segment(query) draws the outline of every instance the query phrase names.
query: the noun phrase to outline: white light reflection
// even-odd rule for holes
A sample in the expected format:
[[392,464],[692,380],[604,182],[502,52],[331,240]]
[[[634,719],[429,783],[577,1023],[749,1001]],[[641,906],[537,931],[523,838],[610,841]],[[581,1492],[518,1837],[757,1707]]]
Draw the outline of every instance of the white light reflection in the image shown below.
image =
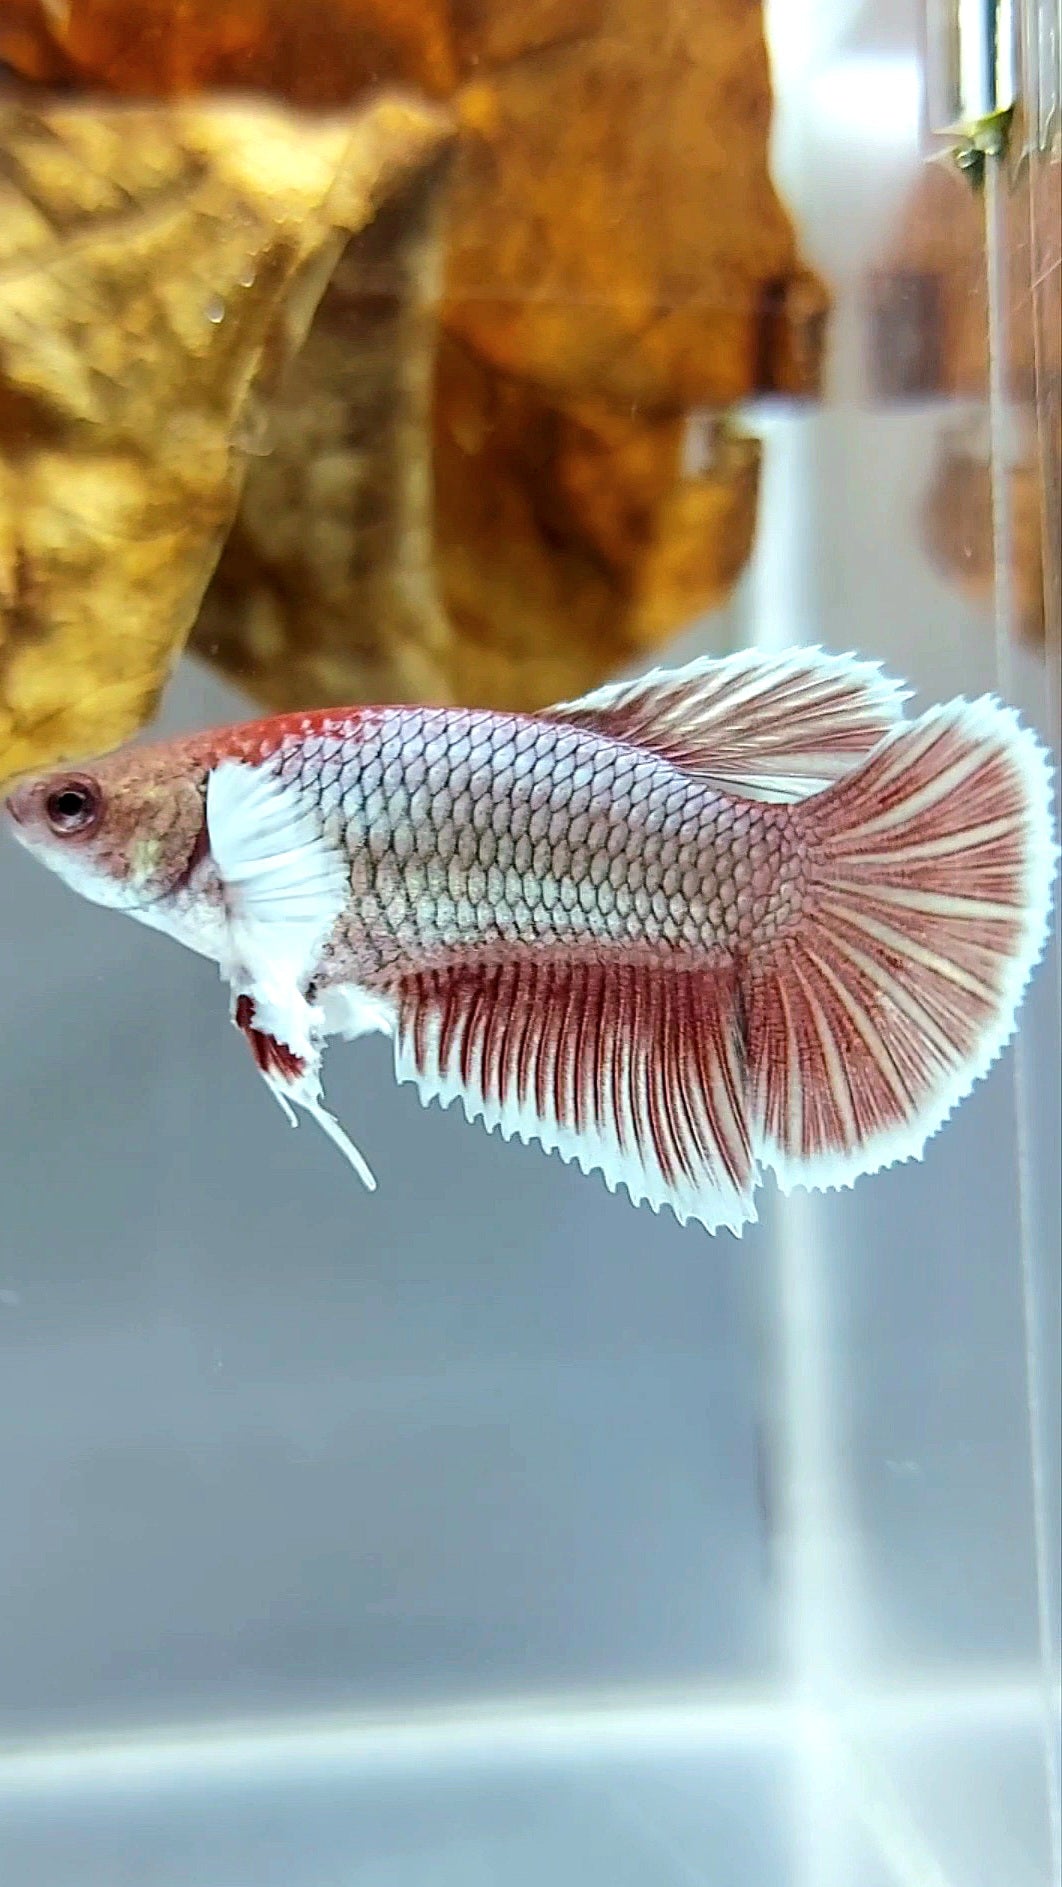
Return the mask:
[[236,1722],[214,1721],[77,1738],[37,1738],[23,1746],[0,1750],[0,1801],[65,1795],[127,1794],[190,1787],[212,1790],[233,1785],[291,1785],[341,1774],[355,1780],[389,1773],[419,1779],[456,1769],[478,1772],[554,1762],[591,1764],[618,1758],[636,1759],[821,1748],[823,1738],[1008,1727],[1038,1722],[1044,1703],[1040,1666],[928,1685],[913,1679],[849,1701],[841,1719],[795,1703],[791,1693],[765,1689],[530,1698],[418,1712],[404,1717],[343,1712],[307,1714]]
[[922,85],[920,69],[913,56],[862,54],[838,58],[809,80],[805,108],[819,138],[831,137],[858,145],[865,153],[869,146],[891,146],[907,152],[916,148],[922,120]]

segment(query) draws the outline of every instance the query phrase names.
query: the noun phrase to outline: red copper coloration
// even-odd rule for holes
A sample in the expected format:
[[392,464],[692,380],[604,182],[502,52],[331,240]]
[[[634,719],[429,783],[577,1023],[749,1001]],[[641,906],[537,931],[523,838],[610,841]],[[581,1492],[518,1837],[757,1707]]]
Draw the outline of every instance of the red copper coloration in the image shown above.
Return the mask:
[[273,1036],[254,1027],[255,1005],[250,997],[242,994],[237,1000],[235,1011],[236,1026],[244,1033],[256,1062],[263,1075],[278,1075],[286,1081],[295,1080],[305,1072],[306,1064],[305,1058],[298,1056]]

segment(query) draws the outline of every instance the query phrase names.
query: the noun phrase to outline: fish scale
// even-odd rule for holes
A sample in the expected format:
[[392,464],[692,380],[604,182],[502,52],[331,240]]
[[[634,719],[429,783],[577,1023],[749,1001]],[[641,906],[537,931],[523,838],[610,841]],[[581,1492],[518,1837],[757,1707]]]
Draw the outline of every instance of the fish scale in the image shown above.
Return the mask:
[[[339,780],[348,852],[367,850],[373,865],[357,889],[358,904],[341,918],[331,941],[326,983],[422,965],[437,950],[522,943],[539,949],[573,941],[639,944],[650,951],[711,954],[770,942],[799,865],[784,862],[788,808],[752,806],[736,821],[732,807],[664,761],[628,756],[599,737],[498,716],[452,715],[444,725],[437,710],[382,711],[363,722],[358,741],[344,744]],[[273,762],[280,777],[327,815],[326,769],[332,758],[321,746],[295,737],[282,744]],[[446,866],[445,878],[412,866],[414,858]],[[759,877],[742,863],[751,853],[764,868]]]

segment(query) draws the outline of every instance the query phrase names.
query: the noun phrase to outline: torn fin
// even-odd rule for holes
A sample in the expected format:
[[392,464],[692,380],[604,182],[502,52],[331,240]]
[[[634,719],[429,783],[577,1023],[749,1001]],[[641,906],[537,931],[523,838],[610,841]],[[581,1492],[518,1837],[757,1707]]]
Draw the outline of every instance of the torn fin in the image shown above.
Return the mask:
[[622,1185],[635,1202],[670,1207],[681,1222],[696,1219],[712,1232],[723,1226],[736,1232],[755,1215],[736,971],[592,959],[565,959],[527,953],[503,964],[469,963],[412,977],[401,986],[395,1074],[416,1084],[424,1101],[461,1102],[467,1117],[577,1162],[584,1172],[600,1171],[611,1191]]
[[937,709],[890,735],[860,770],[792,814],[813,862],[805,914],[788,937],[751,960],[745,981],[756,1150],[784,1187],[830,1188],[921,1153],[926,1142],[995,1059],[1014,1031],[1017,1006],[1045,942],[1055,864],[1048,757],[1011,711],[984,699]]
[[311,1116],[326,1135],[339,1150],[360,1179],[368,1191],[375,1192],[377,1184],[375,1177],[363,1156],[336,1119],[324,1106],[318,1088],[315,1095],[293,1093],[292,1098]]
[[549,709],[545,718],[577,725],[646,748],[679,767],[706,777],[721,790],[767,801],[794,801],[816,792],[851,771],[903,717],[904,691],[874,664],[812,648],[769,655],[750,649],[722,659],[705,658],[675,670],[657,669],[637,679],[604,687],[581,699]]
[[293,1129],[298,1127],[298,1118],[286,1095],[276,1082],[267,1078],[266,1084],[270,1092],[276,1100],[288,1123]]
[[300,1107],[311,1116],[342,1153],[369,1191],[376,1190],[375,1178],[363,1157],[332,1114],[324,1107],[321,1087],[319,1051],[303,1058],[269,1032],[256,1026],[259,1019],[253,999],[244,994],[237,998],[234,1011],[235,1024],[245,1036],[263,1078],[292,1126],[298,1125],[294,1107]]

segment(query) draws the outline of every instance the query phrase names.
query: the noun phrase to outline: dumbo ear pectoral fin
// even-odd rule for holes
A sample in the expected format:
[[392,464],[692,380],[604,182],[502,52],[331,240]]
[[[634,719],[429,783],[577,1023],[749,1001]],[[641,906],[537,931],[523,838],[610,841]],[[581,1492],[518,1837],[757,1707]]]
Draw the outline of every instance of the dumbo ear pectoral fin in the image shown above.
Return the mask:
[[303,992],[317,969],[320,953],[349,897],[349,864],[342,850],[326,838],[317,813],[295,786],[263,766],[223,760],[213,771],[207,785],[207,825],[225,907],[228,955],[221,966],[237,1001],[244,994],[254,999],[261,1026],[303,1053],[302,1035],[311,1040],[315,1025]]
[[232,991],[232,1019],[245,1035],[263,1078],[291,1120],[297,1107],[313,1117],[371,1191],[376,1184],[367,1164],[323,1104],[320,1073],[323,1020],[303,995],[322,948],[349,895],[349,866],[342,851],[326,839],[316,812],[296,786],[268,767],[225,760],[214,769],[207,788],[207,817],[211,846],[226,902],[231,959],[225,970]]

